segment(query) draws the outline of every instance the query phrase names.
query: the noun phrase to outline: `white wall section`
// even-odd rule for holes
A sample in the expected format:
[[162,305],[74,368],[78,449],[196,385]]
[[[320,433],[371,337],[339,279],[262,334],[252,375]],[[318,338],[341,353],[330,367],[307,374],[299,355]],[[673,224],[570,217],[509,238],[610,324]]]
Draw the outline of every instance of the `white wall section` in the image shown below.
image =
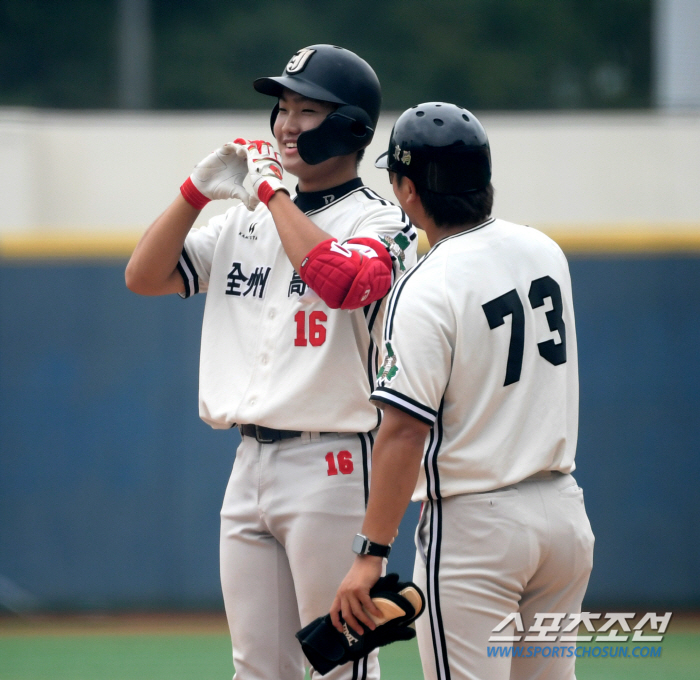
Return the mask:
[[[0,184],[2,191],[0,234],[43,232],[140,232],[170,203],[194,165],[212,150],[234,137],[271,138],[268,112],[204,113],[143,113],[129,112],[77,113],[0,108]],[[476,112],[490,136],[494,168],[493,181],[496,191],[495,214],[502,218],[555,230],[700,228],[700,112],[590,113],[535,113],[513,114]],[[386,172],[373,168],[373,160],[385,150],[396,113],[385,113],[360,169],[362,178],[381,195],[393,198]],[[218,201],[204,209],[203,219],[222,210],[225,206]],[[296,180],[288,175],[286,182],[293,189]]]

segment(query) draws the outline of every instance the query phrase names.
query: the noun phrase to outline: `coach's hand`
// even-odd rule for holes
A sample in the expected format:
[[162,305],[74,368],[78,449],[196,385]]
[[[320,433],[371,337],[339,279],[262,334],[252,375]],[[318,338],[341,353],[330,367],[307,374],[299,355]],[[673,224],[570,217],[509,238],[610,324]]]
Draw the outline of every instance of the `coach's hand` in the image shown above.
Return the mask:
[[340,617],[354,630],[361,636],[364,630],[361,624],[373,631],[376,626],[371,616],[380,618],[382,614],[370,597],[370,590],[381,577],[383,558],[366,555],[357,555],[351,568],[339,587],[331,609],[330,614],[333,625],[339,632],[343,632],[343,625]]
[[194,208],[201,209],[211,200],[237,198],[250,210],[254,210],[259,201],[256,195],[252,195],[244,188],[243,183],[248,173],[248,167],[245,151],[241,154],[242,147],[235,141],[224,145],[210,154],[197,165],[190,176],[181,187],[181,194]]
[[282,181],[283,172],[280,154],[275,151],[270,143],[262,140],[250,140],[236,139],[235,142],[245,149],[249,177],[258,199],[267,205],[272,196],[280,190],[290,193]]

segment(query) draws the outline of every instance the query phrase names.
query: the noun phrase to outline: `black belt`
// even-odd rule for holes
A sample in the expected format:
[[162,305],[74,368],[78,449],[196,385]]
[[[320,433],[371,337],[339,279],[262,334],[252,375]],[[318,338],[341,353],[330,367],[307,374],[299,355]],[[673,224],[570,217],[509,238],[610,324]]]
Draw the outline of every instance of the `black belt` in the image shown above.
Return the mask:
[[272,443],[278,441],[302,436],[302,431],[277,430],[272,428],[263,427],[251,424],[238,425],[241,435],[255,438],[260,443]]

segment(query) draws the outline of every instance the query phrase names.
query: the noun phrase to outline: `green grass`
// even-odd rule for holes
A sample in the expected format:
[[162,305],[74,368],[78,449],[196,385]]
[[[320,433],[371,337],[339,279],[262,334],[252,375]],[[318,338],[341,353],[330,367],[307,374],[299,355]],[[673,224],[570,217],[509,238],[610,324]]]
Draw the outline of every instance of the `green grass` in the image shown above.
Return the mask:
[[[230,680],[233,672],[228,634],[211,633],[167,634],[161,633],[73,634],[0,634],[0,680]],[[700,675],[700,633],[670,633],[663,639],[661,657],[652,659],[580,659],[577,663],[577,680],[696,680]],[[385,648],[380,655],[383,680],[422,680],[422,672],[415,642],[401,642]]]
[[0,638],[0,680],[201,680],[205,678],[212,680],[230,680],[233,673],[230,652],[230,641],[227,635],[121,635],[48,635],[12,636]]

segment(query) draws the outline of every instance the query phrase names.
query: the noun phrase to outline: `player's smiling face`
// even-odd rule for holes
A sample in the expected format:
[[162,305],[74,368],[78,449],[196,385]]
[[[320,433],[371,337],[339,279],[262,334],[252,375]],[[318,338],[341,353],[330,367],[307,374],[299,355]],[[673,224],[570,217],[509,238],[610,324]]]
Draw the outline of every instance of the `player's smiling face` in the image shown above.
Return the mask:
[[274,126],[274,133],[278,143],[284,170],[298,176],[300,169],[303,173],[304,166],[309,167],[299,156],[297,148],[297,139],[301,133],[318,127],[323,121],[336,107],[332,104],[311,99],[285,89],[279,99],[279,111]]
[[[297,149],[297,139],[301,133],[318,127],[329,114],[336,109],[335,104],[309,99],[285,88],[279,99],[279,110],[274,126],[274,134],[278,144],[284,170],[299,178],[301,190],[315,190],[311,188],[304,188],[305,184],[316,184],[320,181],[333,179],[337,171],[336,166],[345,166],[346,162],[341,162],[341,157],[335,157],[316,165],[309,165],[302,160]],[[339,182],[332,181],[328,186],[333,186]]]

